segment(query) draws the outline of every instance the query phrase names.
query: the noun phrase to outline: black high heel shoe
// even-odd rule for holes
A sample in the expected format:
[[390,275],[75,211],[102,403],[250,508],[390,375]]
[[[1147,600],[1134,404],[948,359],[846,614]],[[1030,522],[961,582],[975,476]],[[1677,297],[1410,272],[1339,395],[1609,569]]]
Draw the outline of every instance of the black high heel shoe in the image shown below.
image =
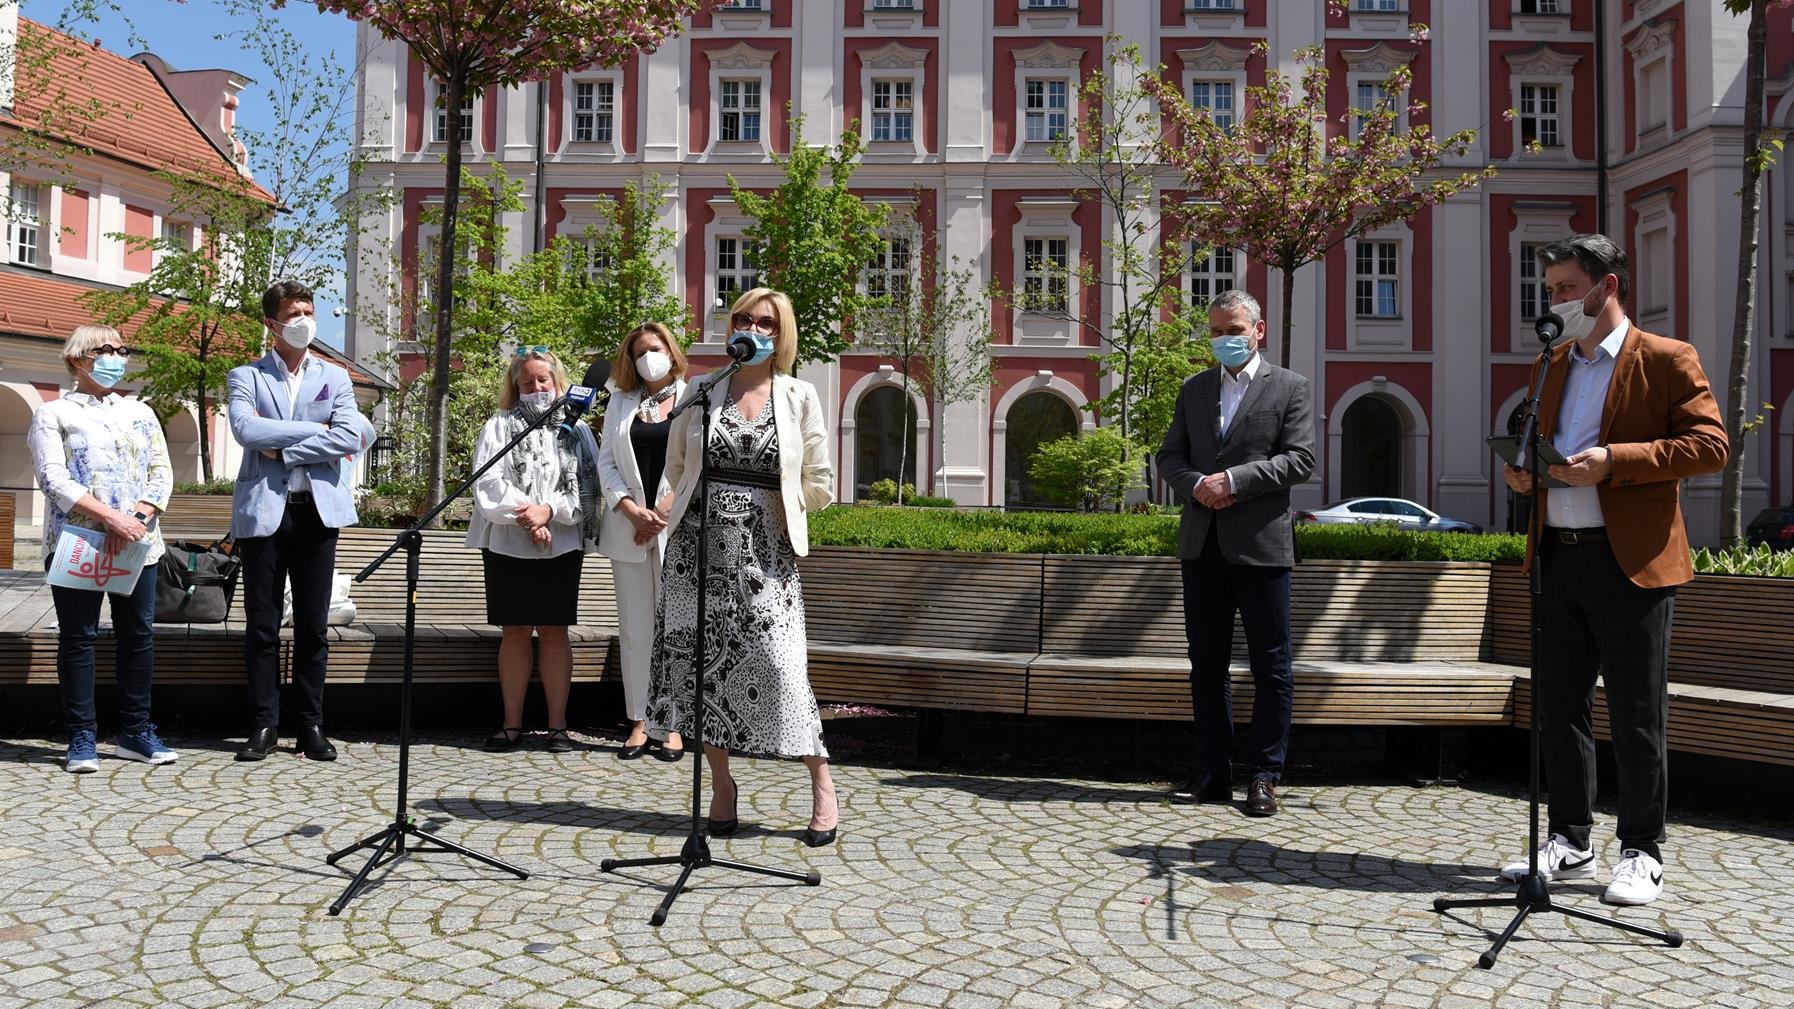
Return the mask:
[[813,848],[818,848],[832,844],[837,840],[838,826],[819,831],[813,828],[806,828],[801,838],[806,845]]
[[733,835],[739,827],[738,810],[739,793],[737,792],[732,800],[731,807],[731,817],[725,820],[706,817],[706,825],[709,835],[719,837],[725,837]]

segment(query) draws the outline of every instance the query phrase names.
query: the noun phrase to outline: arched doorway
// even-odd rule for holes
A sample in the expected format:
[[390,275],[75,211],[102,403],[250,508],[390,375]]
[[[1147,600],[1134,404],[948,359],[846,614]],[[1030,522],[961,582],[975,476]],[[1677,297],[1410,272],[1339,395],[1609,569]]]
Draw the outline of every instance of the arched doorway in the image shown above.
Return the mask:
[[903,475],[900,483],[915,484],[917,468],[916,438],[917,430],[917,413],[913,400],[909,400],[898,386],[882,386],[871,390],[861,397],[855,409],[855,498],[865,498],[870,485],[882,479],[897,479],[900,463]]
[[177,483],[198,483],[201,479],[201,464],[198,425],[194,414],[187,409],[181,408],[170,414],[165,420],[163,425],[174,478]]
[[1341,493],[1346,498],[1370,496],[1399,497],[1403,494],[1402,451],[1402,421],[1394,406],[1381,396],[1369,395],[1358,399],[1349,406],[1342,420],[1342,452]]
[[18,389],[0,383],[0,492],[11,492],[15,499],[15,520],[20,525],[28,526],[42,523],[33,460],[25,438],[36,404]]
[[1039,446],[1078,431],[1078,420],[1072,406],[1054,392],[1034,391],[1021,396],[1009,409],[1006,416],[1004,503],[1008,507],[1036,507],[1048,504],[1040,496],[1029,473],[1030,464]]

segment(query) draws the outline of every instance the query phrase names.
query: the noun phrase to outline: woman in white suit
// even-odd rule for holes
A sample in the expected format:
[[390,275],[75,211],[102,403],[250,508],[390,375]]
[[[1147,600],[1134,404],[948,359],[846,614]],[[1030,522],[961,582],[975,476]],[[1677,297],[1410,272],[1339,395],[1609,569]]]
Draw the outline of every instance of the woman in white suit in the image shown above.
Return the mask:
[[646,734],[645,723],[657,604],[667,524],[654,506],[670,489],[664,477],[670,423],[666,418],[685,388],[686,358],[668,329],[659,323],[645,323],[624,337],[613,362],[598,467],[606,507],[599,549],[610,560],[616,594],[626,713],[633,725],[617,757],[630,761],[649,753],[665,761],[677,761],[683,754],[682,738],[675,731],[659,743]]
[[[733,336],[753,339],[757,353],[712,397],[709,445],[702,445],[698,411],[688,411],[673,422],[665,476],[673,490],[658,503],[670,526],[651,675],[648,732],[691,729],[695,693],[694,652],[699,585],[705,586],[706,621],[704,751],[713,775],[708,832],[725,837],[738,828],[736,783],[730,772],[730,751],[803,759],[810,772],[814,807],[802,840],[815,848],[835,842],[839,817],[819,712],[807,675],[807,634],[796,558],[808,553],[807,514],[831,503],[833,480],[823,408],[814,387],[789,375],[796,360],[798,334],[791,302],[783,293],[759,287],[738,297],[731,310]],[[708,479],[707,572],[697,570],[699,453]]]

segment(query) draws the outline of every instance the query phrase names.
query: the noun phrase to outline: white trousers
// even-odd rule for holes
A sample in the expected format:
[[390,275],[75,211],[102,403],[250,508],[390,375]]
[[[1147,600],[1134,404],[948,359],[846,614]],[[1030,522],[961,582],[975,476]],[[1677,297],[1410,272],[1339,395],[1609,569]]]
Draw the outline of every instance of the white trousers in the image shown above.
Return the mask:
[[656,612],[660,589],[662,560],[659,541],[648,545],[648,559],[638,562],[628,562],[611,559],[619,631],[620,665],[624,688],[626,716],[631,721],[645,720],[649,691],[650,668],[653,653]]

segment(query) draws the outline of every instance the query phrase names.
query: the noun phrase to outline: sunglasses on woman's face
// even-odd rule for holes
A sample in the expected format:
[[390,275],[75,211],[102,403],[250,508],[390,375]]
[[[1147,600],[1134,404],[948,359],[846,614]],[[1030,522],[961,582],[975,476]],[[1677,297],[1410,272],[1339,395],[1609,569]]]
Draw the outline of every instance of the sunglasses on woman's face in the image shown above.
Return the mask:
[[731,324],[736,329],[745,330],[753,328],[765,333],[774,333],[778,326],[778,319],[771,315],[755,317],[748,314],[739,312],[732,315]]
[[109,355],[115,355],[128,358],[132,352],[129,347],[106,344],[89,350],[88,356],[93,357]]

